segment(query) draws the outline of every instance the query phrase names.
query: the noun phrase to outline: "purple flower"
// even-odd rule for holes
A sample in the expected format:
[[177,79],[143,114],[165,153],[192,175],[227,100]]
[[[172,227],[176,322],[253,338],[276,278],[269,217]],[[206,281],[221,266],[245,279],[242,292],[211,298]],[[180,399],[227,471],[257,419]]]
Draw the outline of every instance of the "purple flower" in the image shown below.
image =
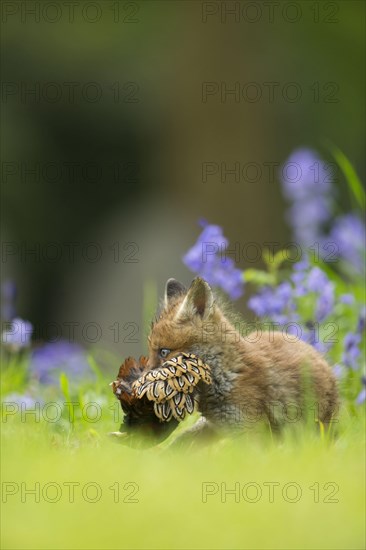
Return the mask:
[[305,256],[298,262],[294,264],[293,268],[293,272],[290,276],[290,280],[295,284],[294,294],[296,296],[302,296],[307,293],[307,289],[305,285],[306,278],[308,269],[310,265],[309,260],[307,255],[303,255]]
[[29,321],[25,321],[19,318],[16,318],[11,321],[11,325],[9,329],[4,330],[2,334],[2,341],[4,345],[8,346],[15,351],[17,351],[23,348],[29,347],[31,341],[31,337],[33,330],[33,326]]
[[305,260],[297,263],[294,267],[294,272],[291,277],[292,280],[295,285],[294,293],[296,297],[300,297],[312,292],[318,294],[315,311],[315,317],[318,322],[320,322],[326,318],[333,311],[335,300],[335,290],[334,285],[328,278],[325,272],[318,267],[312,267],[308,272],[309,264],[307,258]]
[[291,225],[296,227],[300,230],[305,229],[310,233],[314,233],[317,226],[327,222],[331,214],[331,209],[328,201],[325,197],[319,196],[313,196],[292,204],[288,212],[287,217]]
[[305,295],[309,292],[313,292],[319,295],[317,299],[315,311],[315,317],[318,322],[322,321],[333,311],[335,300],[334,291],[335,293],[334,285],[328,278],[325,272],[318,267],[312,267],[309,272],[307,270],[309,266],[307,258],[305,261],[299,262],[294,266],[294,272],[291,277],[292,280],[295,285],[295,289],[294,293],[297,298]]
[[224,237],[222,227],[215,225],[210,225],[203,221],[200,223],[204,228],[196,243],[183,257],[183,261],[187,267],[205,279],[210,284],[218,287],[225,291],[232,299],[237,299],[243,294],[244,284],[243,276],[241,270],[235,267],[234,261],[226,256],[226,250],[228,246],[228,240]]
[[340,297],[340,302],[346,305],[353,305],[355,301],[355,298],[353,294],[347,293],[346,294],[342,294]]
[[323,291],[329,280],[327,276],[324,271],[323,271],[318,267],[313,267],[308,274],[307,279],[307,286],[309,291],[316,292],[318,293]]
[[[282,167],[280,175],[284,195],[291,203],[287,213],[287,219],[292,229],[294,238],[300,246],[308,248],[316,243],[321,257],[326,261],[338,258],[344,261],[341,267],[352,274],[357,273],[361,275],[365,274],[366,245],[366,227],[361,217],[355,214],[346,214],[338,217],[330,231],[324,232],[332,218],[333,204],[332,196],[335,192],[332,188],[331,173],[327,166],[313,150],[301,148],[293,152]],[[299,289],[300,294],[303,289]]]
[[262,288],[259,293],[249,299],[248,304],[249,308],[259,317],[268,317],[274,322],[284,324],[294,320],[294,316],[292,314],[295,308],[295,305],[292,299],[292,288],[289,282],[284,282],[275,287],[271,287],[267,286]]
[[363,333],[365,329],[366,319],[366,306],[363,306],[361,309],[359,316],[357,328],[357,332],[360,334],[362,334]]
[[323,354],[330,350],[331,345],[330,343],[326,343],[318,338],[318,331],[316,327],[313,322],[307,322],[303,328],[302,333],[301,339],[312,346],[318,351]]
[[243,275],[241,270],[236,268],[234,262],[231,258],[216,258],[215,262],[207,264],[201,269],[200,274],[209,284],[219,287],[231,297],[231,299],[238,299],[243,293]]
[[356,269],[360,274],[364,273],[365,269],[366,230],[364,222],[356,214],[347,214],[337,218],[330,233],[329,240],[337,246],[337,252],[339,257],[343,259]]
[[363,385],[364,386],[358,396],[356,400],[357,405],[358,404],[361,404],[365,402],[366,398],[366,376],[362,376],[361,378],[361,382]]
[[265,287],[259,291],[256,295],[252,296],[248,301],[248,307],[259,317],[263,317],[267,316],[270,309],[268,305],[272,297],[272,291],[269,287]]
[[269,305],[273,293],[271,287],[265,287],[260,290],[257,294],[251,297],[248,301],[248,306],[257,316],[262,317],[267,316],[270,310]]
[[[293,272],[290,277],[292,284],[288,281],[283,282],[275,287],[264,287],[248,301],[248,306],[260,317],[267,317],[273,322],[283,325],[296,322],[300,319],[297,309],[297,298],[308,295],[310,293],[315,293],[315,311],[312,318],[301,327],[301,339],[310,344],[322,353],[328,352],[332,344],[319,341],[314,325],[314,321],[320,322],[333,312],[335,298],[334,294],[335,290],[334,285],[320,268],[310,266],[307,256],[294,265]],[[298,327],[294,326],[293,334],[298,334]]]
[[344,339],[344,350],[342,358],[342,361],[346,366],[355,370],[358,368],[357,362],[361,352],[360,351],[359,346],[361,342],[361,335],[356,333],[347,333]]
[[326,354],[328,352],[332,345],[332,343],[327,343],[321,340],[317,340],[313,342],[309,342],[318,352],[322,354]]
[[280,176],[284,195],[290,201],[291,205],[287,213],[287,219],[292,228],[295,239],[300,246],[308,247],[316,243],[322,243],[324,238],[324,225],[330,221],[333,206],[332,199],[332,184],[327,166],[317,153],[309,149],[301,148],[293,152],[281,168]]
[[281,178],[284,192],[286,197],[292,201],[302,200],[310,196],[329,193],[331,189],[331,184],[328,171],[324,162],[315,151],[305,148],[301,148],[294,151],[287,160],[281,169]]
[[344,373],[344,368],[342,364],[338,364],[338,363],[333,366],[333,372],[336,377],[336,378],[340,379],[343,377]]
[[335,302],[334,289],[334,284],[328,281],[323,288],[319,290],[320,295],[317,301],[315,315],[318,322],[322,321],[332,313],[334,306]]
[[[357,370],[359,365],[358,366],[358,361],[361,354],[361,350],[360,348],[363,334],[365,326],[365,319],[366,309],[364,305],[361,309],[357,326],[356,332],[346,334],[344,341],[344,349],[342,357],[342,363],[353,370]],[[362,376],[362,380],[365,385],[366,382],[366,378]]]
[[71,380],[81,378],[92,374],[87,358],[86,352],[78,344],[61,341],[60,342],[48,343],[39,348],[35,349],[32,354],[30,364],[30,371],[41,383],[48,384],[53,384],[57,383],[61,372],[65,372]]
[[201,272],[206,266],[206,264],[212,264],[216,263],[216,254],[222,252],[227,248],[228,242],[226,238],[224,237],[222,227],[215,225],[206,225],[195,244],[185,255],[183,258],[185,265],[194,272]]
[[293,267],[294,272],[305,272],[310,266],[309,258],[307,254],[304,254],[300,261],[296,262]]
[[356,399],[356,403],[360,405],[364,403],[366,399],[366,388],[363,388]]

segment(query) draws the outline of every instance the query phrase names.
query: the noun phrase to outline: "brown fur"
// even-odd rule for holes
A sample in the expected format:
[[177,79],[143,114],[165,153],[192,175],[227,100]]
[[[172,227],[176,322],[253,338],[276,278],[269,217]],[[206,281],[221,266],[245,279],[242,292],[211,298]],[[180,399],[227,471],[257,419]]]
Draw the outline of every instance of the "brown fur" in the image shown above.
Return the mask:
[[314,348],[300,340],[290,342],[281,332],[265,331],[256,335],[240,335],[215,301],[209,285],[202,279],[196,277],[188,291],[178,281],[168,280],[164,307],[158,319],[153,323],[149,341],[149,368],[160,366],[167,359],[159,356],[159,349],[164,348],[171,350],[168,358],[180,351],[195,353],[210,365],[213,382],[209,387],[202,384],[199,408],[203,415],[217,427],[249,427],[261,420],[267,422],[275,429],[281,426],[286,420],[291,422],[310,417],[328,425],[337,409],[338,399],[335,379],[329,364]]

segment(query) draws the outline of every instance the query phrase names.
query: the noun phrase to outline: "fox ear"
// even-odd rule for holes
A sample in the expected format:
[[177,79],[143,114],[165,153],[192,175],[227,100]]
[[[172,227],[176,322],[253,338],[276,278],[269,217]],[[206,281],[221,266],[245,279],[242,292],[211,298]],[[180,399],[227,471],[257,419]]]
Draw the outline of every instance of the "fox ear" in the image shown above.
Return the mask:
[[207,318],[210,312],[214,302],[213,294],[211,289],[207,282],[198,276],[193,281],[177,313],[176,319],[181,319],[190,318],[197,314],[202,318]]
[[164,306],[167,307],[172,299],[176,298],[181,295],[184,295],[187,291],[186,287],[181,283],[173,278],[172,278],[167,281],[165,289],[164,302]]

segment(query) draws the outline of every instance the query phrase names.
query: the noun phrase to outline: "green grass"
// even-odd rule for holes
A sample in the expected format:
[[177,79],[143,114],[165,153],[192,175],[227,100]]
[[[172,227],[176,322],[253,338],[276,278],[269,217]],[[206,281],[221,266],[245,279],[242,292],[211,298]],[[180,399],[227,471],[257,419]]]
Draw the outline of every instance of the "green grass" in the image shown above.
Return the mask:
[[[118,419],[114,417],[114,402],[111,395],[99,421],[93,424],[75,416],[73,425],[64,419],[56,423],[36,422],[30,414],[23,423],[20,414],[9,416],[2,424],[2,549],[17,549],[218,548],[279,549],[353,549],[365,547],[364,514],[365,456],[364,419],[360,409],[355,417],[343,409],[337,436],[331,438],[299,426],[277,441],[270,434],[262,435],[249,434],[234,441],[228,439],[206,446],[180,450],[170,449],[168,443],[148,449],[132,448],[110,438],[107,433],[118,428]],[[40,484],[40,503],[23,489],[34,488],[36,483]],[[68,486],[63,484],[76,481],[74,502],[70,502]],[[100,490],[100,500],[88,503],[96,497],[96,489]],[[237,494],[227,493],[225,503],[225,488],[230,491],[236,488]],[[270,486],[273,482],[274,498],[270,499]],[[57,502],[46,501],[60,496]]]

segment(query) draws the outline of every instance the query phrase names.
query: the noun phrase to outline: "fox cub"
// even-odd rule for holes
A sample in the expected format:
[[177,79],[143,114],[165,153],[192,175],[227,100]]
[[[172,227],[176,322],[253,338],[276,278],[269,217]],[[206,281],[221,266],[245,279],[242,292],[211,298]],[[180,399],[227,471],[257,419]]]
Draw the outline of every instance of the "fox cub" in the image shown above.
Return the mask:
[[217,429],[250,427],[262,420],[276,430],[287,421],[291,422],[310,417],[326,425],[330,423],[337,407],[338,398],[335,378],[329,365],[314,348],[300,340],[290,341],[281,332],[265,331],[241,335],[218,304],[208,283],[200,278],[195,278],[188,290],[180,283],[172,278],[167,281],[163,308],[159,318],[153,323],[149,339],[149,351],[148,368],[153,369],[161,366],[166,360],[182,351],[195,354],[210,366],[212,383],[200,385],[198,408],[206,420],[206,424]]

